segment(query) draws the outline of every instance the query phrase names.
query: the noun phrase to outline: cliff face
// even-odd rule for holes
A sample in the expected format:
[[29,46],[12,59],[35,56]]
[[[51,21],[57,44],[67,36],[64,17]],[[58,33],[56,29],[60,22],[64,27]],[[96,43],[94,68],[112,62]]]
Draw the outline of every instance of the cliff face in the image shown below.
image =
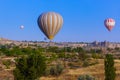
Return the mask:
[[0,44],[9,44],[13,42],[14,41],[4,38],[0,38]]

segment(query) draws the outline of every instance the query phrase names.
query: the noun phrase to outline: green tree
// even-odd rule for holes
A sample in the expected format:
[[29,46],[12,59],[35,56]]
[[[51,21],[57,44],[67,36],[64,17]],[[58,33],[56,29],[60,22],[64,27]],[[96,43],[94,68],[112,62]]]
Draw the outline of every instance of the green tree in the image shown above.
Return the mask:
[[84,49],[80,47],[76,47],[78,48],[74,48],[73,47],[72,52],[79,52],[77,53],[81,52],[84,52]]
[[104,60],[105,72],[105,80],[115,80],[116,73],[115,73],[114,60],[112,55],[110,54],[106,54],[106,56]]
[[45,57],[40,54],[30,54],[32,55],[24,56],[16,60],[17,64],[16,62],[16,67],[13,73],[14,75],[15,80],[33,80],[37,79],[44,74],[46,68],[46,64],[45,59],[46,61]]
[[23,55],[22,54],[21,50],[18,46],[14,46],[11,50],[8,51],[10,51],[10,55],[13,56]]

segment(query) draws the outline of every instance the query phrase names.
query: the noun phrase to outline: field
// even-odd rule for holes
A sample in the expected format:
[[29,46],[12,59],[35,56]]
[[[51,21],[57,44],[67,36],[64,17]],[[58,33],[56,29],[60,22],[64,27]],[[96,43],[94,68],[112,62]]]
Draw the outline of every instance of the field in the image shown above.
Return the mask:
[[[88,74],[92,75],[98,79],[99,80],[104,80],[104,60],[103,59],[99,59],[98,62],[100,63],[92,66],[91,66],[83,68],[73,69],[69,69],[64,73],[57,77],[53,77],[49,76],[50,77],[43,77],[39,79],[41,80],[77,80],[77,77],[80,75],[84,74]],[[120,60],[115,60],[115,65],[117,76],[116,75],[116,80],[120,80]]]
[[[39,79],[42,80],[77,80],[77,78],[81,75],[85,74],[89,74],[93,76],[99,80],[104,80],[104,60],[102,59],[97,59],[98,63],[99,64],[91,65],[93,66],[84,67],[73,69],[68,68],[63,71],[61,75],[56,77],[50,76],[44,76]],[[12,74],[12,70],[14,67],[14,65],[11,65],[10,69],[6,69],[4,64],[3,66],[1,62],[0,67],[1,67],[0,70],[0,80],[4,80],[8,78],[8,80],[13,80],[14,79]],[[117,76],[116,75],[116,80],[120,80],[120,60],[115,60],[115,65]],[[9,59],[10,60],[14,58],[2,58],[4,59],[0,59],[0,60],[4,61],[2,60],[8,60]]]
[[[102,50],[98,50],[97,53],[97,54],[93,52],[96,51],[92,49],[88,51],[83,50],[85,49],[79,48],[69,48],[63,49],[65,48],[52,47],[48,47],[48,49],[39,47],[34,48],[30,47],[25,48],[21,48],[17,46],[8,48],[8,46],[6,47],[3,46],[3,48],[1,48],[0,65],[0,80],[14,80],[13,71],[14,70],[16,61],[14,59],[18,57],[19,58],[24,55],[25,56],[27,56],[34,53],[35,54],[39,54],[45,57],[47,59],[43,61],[46,61],[47,65],[45,71],[43,72],[46,72],[41,74],[46,76],[44,76],[40,77],[40,80],[77,80],[80,75],[82,75],[86,74],[94,76],[97,80],[104,80],[105,76],[104,75],[104,61],[105,55],[104,55]],[[113,56],[115,59],[115,66],[117,75],[116,76],[116,80],[120,80],[120,54],[114,54]],[[60,75],[56,75],[58,72],[56,68],[55,68],[60,62],[59,68],[59,70],[61,66],[63,67],[60,73]],[[119,53],[120,49],[107,49],[111,51],[111,53]],[[54,72],[56,69],[56,73],[54,74],[51,74],[50,70],[53,69],[54,66]],[[49,73],[47,75],[45,73]],[[48,68],[49,70],[47,70]]]

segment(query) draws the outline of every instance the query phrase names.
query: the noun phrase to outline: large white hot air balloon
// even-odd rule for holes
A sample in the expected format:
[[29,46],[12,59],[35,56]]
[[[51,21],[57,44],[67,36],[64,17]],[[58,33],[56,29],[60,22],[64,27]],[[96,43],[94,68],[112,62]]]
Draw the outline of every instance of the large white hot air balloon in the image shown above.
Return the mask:
[[106,28],[109,30],[107,31],[111,31],[115,25],[115,20],[111,18],[107,18],[109,19],[105,19],[104,23]]
[[59,31],[63,24],[63,19],[61,15],[57,13],[53,12],[46,12],[48,13],[43,13],[39,16],[38,20],[38,24],[41,31],[45,34],[48,39],[52,40],[54,37],[58,32]]

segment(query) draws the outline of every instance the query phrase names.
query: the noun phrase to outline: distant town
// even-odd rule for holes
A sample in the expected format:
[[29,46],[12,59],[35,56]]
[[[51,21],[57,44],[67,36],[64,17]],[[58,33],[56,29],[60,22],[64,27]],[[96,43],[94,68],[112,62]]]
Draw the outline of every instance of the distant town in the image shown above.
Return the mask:
[[45,47],[52,46],[56,46],[60,48],[66,47],[77,48],[75,47],[89,48],[114,48],[112,49],[116,48],[120,48],[120,42],[111,42],[107,41],[99,42],[95,41],[91,42],[52,42],[38,41],[26,41],[28,40],[21,41],[11,40],[4,38],[0,38],[0,45],[11,45],[15,46],[13,45],[26,47],[29,46],[38,46]]

